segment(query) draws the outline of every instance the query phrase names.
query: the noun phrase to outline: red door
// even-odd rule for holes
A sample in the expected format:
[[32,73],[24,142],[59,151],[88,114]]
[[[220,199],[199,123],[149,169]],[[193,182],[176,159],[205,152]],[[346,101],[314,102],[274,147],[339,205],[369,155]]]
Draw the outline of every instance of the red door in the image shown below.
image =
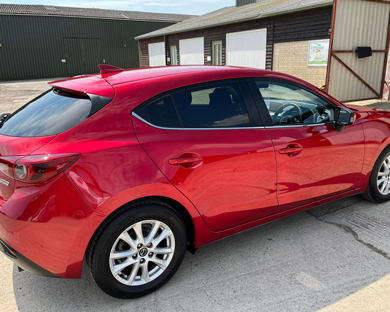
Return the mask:
[[326,100],[313,91],[302,86],[282,81],[271,81],[259,80],[251,84],[251,92],[263,95],[258,99],[263,120],[268,123],[267,130],[275,147],[278,179],[277,188],[279,206],[278,211],[283,211],[350,190],[358,187],[362,169],[365,143],[363,130],[360,124],[348,126],[340,133],[335,130],[333,124],[336,105]]
[[[248,111],[252,111],[252,103],[244,102],[237,83],[217,86],[210,86],[184,91],[158,99],[150,104],[135,110],[132,118],[135,131],[139,141],[148,154],[173,185],[195,205],[209,227],[215,232],[270,215],[277,210],[276,187],[276,165],[273,145],[264,127],[254,127],[258,120],[256,116],[250,117]],[[176,120],[178,114],[180,121]]]
[[336,132],[331,124],[306,127],[278,128],[268,128],[269,134],[275,145],[278,171],[278,199],[280,206],[278,211],[282,211],[333,195],[357,188],[362,168],[364,153],[364,138],[361,124],[346,127],[342,133]]

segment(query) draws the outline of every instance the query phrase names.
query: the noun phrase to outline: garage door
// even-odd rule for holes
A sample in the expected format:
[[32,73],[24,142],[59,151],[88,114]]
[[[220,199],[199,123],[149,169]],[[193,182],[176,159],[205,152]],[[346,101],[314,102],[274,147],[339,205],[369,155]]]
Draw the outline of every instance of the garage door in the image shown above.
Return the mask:
[[98,70],[98,66],[102,61],[100,53],[100,39],[78,38],[64,38],[64,44],[66,53],[66,57],[67,71],[68,76],[72,76],[84,74],[89,74],[94,73]]
[[246,31],[242,32],[230,33],[226,35],[226,64],[231,66],[254,67],[252,68],[265,69],[266,67],[266,53],[267,31],[266,29],[257,29],[259,30]]
[[181,65],[204,65],[204,40],[205,39],[202,37],[190,39],[180,40],[179,42],[180,64]]
[[149,65],[150,67],[159,66],[164,66],[166,65],[165,58],[165,44],[166,43],[162,42],[161,43],[157,43],[151,44],[148,45],[149,61]]

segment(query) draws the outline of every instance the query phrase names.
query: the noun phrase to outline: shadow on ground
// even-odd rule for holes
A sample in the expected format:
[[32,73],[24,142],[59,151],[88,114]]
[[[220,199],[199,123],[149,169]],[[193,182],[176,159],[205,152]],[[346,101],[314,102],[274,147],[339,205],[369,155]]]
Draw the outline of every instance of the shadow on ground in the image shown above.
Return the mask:
[[[390,252],[389,240],[390,218],[390,204],[377,205],[363,201],[358,197],[350,197],[306,212],[300,213],[231,237],[199,249],[195,256],[188,253],[181,268],[173,279],[163,288],[151,295],[137,300],[118,300],[105,295],[93,282],[85,265],[82,280],[65,280],[41,277],[24,272],[18,273],[16,267],[13,272],[14,292],[18,308],[22,311],[163,311],[243,311],[247,310],[278,311],[313,311],[335,302],[355,292],[390,273],[390,261],[384,255]],[[376,251],[367,246],[375,246]]]

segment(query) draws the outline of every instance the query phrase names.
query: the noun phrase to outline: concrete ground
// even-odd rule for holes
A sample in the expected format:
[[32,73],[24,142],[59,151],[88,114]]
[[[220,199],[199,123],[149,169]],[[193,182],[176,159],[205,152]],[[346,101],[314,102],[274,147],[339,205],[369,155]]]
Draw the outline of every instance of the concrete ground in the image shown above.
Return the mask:
[[[390,203],[376,205],[355,196],[337,201],[251,230],[225,239],[199,249],[194,257],[188,252],[181,268],[171,281],[157,292],[141,299],[124,301],[112,298],[101,292],[93,282],[85,265],[81,280],[65,280],[41,277],[24,272],[19,273],[9,260],[0,254],[0,310],[4,312],[13,311],[140,311],[247,311],[318,311],[390,311]],[[43,83],[34,81],[15,84],[0,84],[0,112],[10,112],[47,88]]]
[[48,80],[44,80],[36,80],[16,82],[4,82],[0,83],[0,113],[11,113],[39,95],[51,87],[46,83],[55,79]]

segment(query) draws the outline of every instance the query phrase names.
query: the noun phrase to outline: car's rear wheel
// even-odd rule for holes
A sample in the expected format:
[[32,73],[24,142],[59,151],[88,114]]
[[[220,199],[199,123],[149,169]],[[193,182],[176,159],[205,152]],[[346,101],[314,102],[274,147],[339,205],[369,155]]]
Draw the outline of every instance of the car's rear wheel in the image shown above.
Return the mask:
[[159,204],[148,204],[142,206],[130,208],[121,213],[104,227],[98,231],[91,244],[88,253],[90,270],[93,277],[98,286],[105,292],[114,297],[125,299],[141,297],[155,291],[169,281],[179,267],[185,255],[187,240],[185,225],[179,216],[171,209]]
[[382,203],[390,200],[390,147],[387,147],[381,154],[378,158],[375,164],[371,173],[369,182],[366,191],[362,194],[365,199],[378,203]]

